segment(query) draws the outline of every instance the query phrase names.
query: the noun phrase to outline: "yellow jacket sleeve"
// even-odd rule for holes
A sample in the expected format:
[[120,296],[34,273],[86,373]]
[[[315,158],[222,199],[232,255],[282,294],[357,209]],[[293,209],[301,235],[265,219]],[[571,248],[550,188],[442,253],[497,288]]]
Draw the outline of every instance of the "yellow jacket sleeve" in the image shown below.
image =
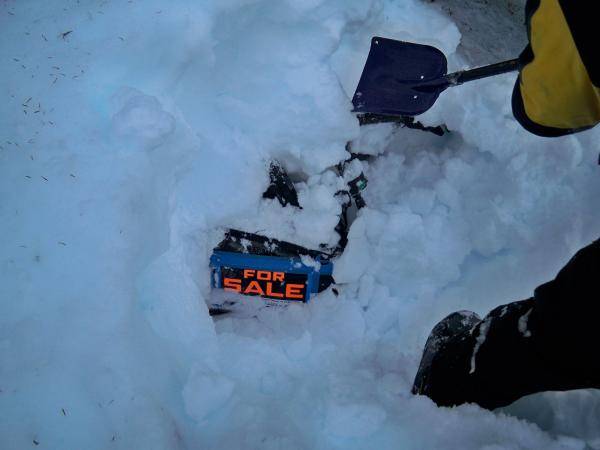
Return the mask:
[[515,117],[527,130],[541,136],[559,136],[584,130],[594,126],[600,122],[600,57],[597,27],[600,7],[600,0],[528,0],[526,10],[529,45],[521,55],[523,65],[513,93],[512,106]]

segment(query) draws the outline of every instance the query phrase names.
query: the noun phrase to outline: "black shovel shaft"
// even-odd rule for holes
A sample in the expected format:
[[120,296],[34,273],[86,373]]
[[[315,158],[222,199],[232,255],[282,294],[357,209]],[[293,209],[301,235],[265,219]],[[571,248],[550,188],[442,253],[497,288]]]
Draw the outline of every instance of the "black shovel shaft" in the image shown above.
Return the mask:
[[414,89],[424,91],[435,90],[442,91],[449,87],[463,84],[463,83],[506,73],[519,70],[522,65],[519,59],[513,59],[489,65],[467,70],[455,72],[444,76],[434,80],[429,80],[415,85]]
[[446,75],[445,77],[448,81],[450,85],[459,85],[470,81],[506,73],[519,70],[521,66],[521,63],[519,59],[513,59],[468,70],[461,71]]

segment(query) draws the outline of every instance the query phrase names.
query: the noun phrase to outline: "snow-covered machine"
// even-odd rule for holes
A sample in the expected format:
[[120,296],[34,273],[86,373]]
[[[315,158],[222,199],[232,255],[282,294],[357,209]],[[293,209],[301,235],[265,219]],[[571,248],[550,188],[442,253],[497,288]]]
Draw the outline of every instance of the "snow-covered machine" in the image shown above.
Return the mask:
[[[347,188],[335,193],[342,199],[342,211],[335,229],[339,235],[339,242],[335,248],[310,249],[288,242],[230,228],[211,256],[212,287],[234,295],[257,296],[264,298],[267,305],[284,304],[291,302],[309,302],[313,296],[334,284],[333,273],[334,259],[342,253],[346,246],[349,227],[356,210],[366,206],[361,193],[368,183],[363,172],[347,181]],[[369,54],[352,100],[359,124],[394,123],[399,126],[426,131],[440,136],[448,131],[444,125],[431,127],[415,121],[414,117],[430,109],[444,89],[467,82],[516,70],[520,67],[520,61],[516,59],[473,69],[447,74],[447,63],[445,55],[434,47],[373,36]],[[278,200],[282,207],[289,206],[301,208],[295,188],[283,165],[273,160],[270,167],[270,184],[263,197]],[[346,165],[356,159],[368,160],[371,156],[353,152],[351,143],[347,143],[348,159],[331,168],[344,178]],[[210,305],[211,315],[226,314],[237,301],[222,295],[220,300]]]
[[[213,251],[210,262],[212,272],[211,285],[214,289],[220,289],[233,294],[263,297],[265,305],[279,305],[291,302],[309,302],[312,296],[326,289],[334,283],[333,274],[333,259],[342,253],[346,245],[349,225],[349,214],[355,215],[355,211],[365,206],[361,192],[367,185],[367,180],[362,172],[358,176],[349,181],[346,189],[338,191],[335,196],[341,199],[342,212],[335,230],[339,235],[338,244],[332,248],[322,245],[320,249],[311,249],[292,243],[263,236],[258,234],[232,229],[227,230],[224,238]],[[295,187],[284,168],[278,162],[272,161],[270,168],[270,184],[262,196],[266,198],[277,199],[283,208],[288,205],[301,209]],[[220,296],[218,301],[209,306],[212,315],[227,313],[236,302],[229,296]],[[350,154],[350,158],[331,169],[343,176],[346,164],[357,158],[367,159],[366,155]]]

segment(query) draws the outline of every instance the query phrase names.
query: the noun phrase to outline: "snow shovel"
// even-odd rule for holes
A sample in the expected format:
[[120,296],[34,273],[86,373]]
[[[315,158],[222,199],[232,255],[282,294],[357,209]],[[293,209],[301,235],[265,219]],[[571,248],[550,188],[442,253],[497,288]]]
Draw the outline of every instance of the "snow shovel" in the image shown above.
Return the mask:
[[354,112],[376,116],[397,116],[410,117],[419,115],[431,108],[441,93],[447,88],[475,80],[518,70],[521,65],[519,58],[473,69],[447,74],[447,61],[445,55],[435,47],[378,37],[373,37],[369,54],[353,99]]

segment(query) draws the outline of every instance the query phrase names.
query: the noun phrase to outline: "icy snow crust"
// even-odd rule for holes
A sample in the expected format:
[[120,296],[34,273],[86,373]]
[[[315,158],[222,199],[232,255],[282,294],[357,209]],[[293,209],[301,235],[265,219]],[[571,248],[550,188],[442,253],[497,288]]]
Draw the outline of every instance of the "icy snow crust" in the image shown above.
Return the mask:
[[[452,69],[466,65],[454,52],[461,37],[452,22],[428,4],[413,1],[356,0],[92,1],[8,1],[0,3],[0,240],[0,445],[1,449],[46,448],[124,449],[277,448],[293,449],[584,448],[585,442],[600,449],[599,402],[596,392],[550,394],[527,401],[511,413],[537,423],[471,406],[439,410],[428,399],[408,394],[422,346],[434,322],[455,309],[473,309],[482,315],[497,304],[528,297],[536,284],[550,278],[576,249],[592,240],[599,230],[598,131],[550,141],[525,134],[511,117],[509,100],[514,74],[449,90],[423,120],[430,124],[446,123],[453,133],[443,138],[384,125],[359,129],[349,100],[363,65],[372,34],[436,45],[449,56]],[[208,256],[228,225],[308,245],[336,242],[335,225],[340,204],[331,199],[340,182],[325,170],[345,157],[344,144],[351,139],[360,151],[381,155],[363,168],[371,182],[364,196],[368,204],[351,228],[349,247],[336,266],[340,297],[326,291],[309,305],[265,310],[252,319],[225,318],[213,324],[204,305],[209,295]],[[261,199],[270,158],[277,158],[298,176],[302,212]]]

